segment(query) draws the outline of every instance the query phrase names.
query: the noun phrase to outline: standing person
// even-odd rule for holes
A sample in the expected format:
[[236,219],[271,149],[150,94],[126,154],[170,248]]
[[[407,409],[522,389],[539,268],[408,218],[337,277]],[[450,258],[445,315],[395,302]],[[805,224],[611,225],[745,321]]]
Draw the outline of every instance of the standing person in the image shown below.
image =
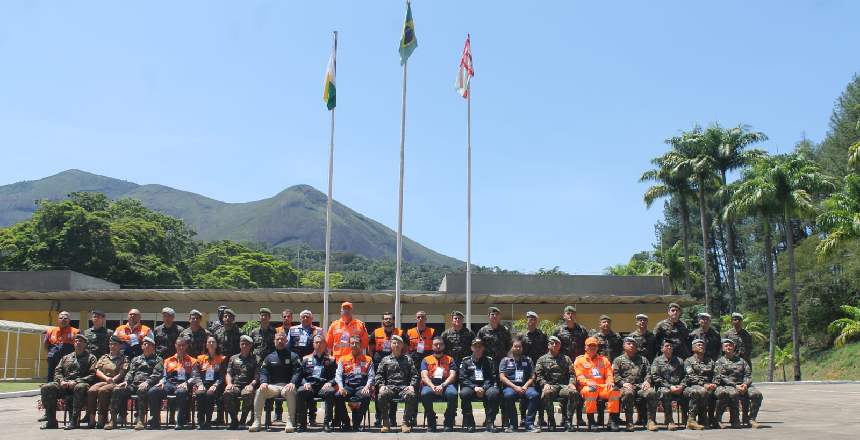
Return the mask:
[[752,384],[752,373],[748,363],[735,352],[735,345],[733,340],[727,338],[723,340],[724,355],[715,364],[714,371],[715,381],[717,385],[716,396],[718,403],[716,411],[716,419],[720,420],[727,405],[730,410],[731,426],[735,428],[740,427],[738,419],[738,406],[740,400],[744,399],[749,402],[749,413],[744,415],[744,424],[748,424],[752,428],[761,428],[756,419],[764,397]]
[[[577,357],[585,353],[585,341],[589,335],[588,330],[576,321],[576,309],[575,305],[567,305],[563,311],[563,317],[564,323],[556,328],[552,334],[561,340],[561,353],[568,355],[571,359],[575,361]],[[585,424],[582,418],[582,406],[581,404],[570,410],[564,411],[565,414],[572,414],[575,412],[577,418],[576,425],[581,426]]]
[[676,303],[670,303],[668,307],[668,317],[658,323],[655,329],[655,343],[658,348],[662,350],[663,341],[668,340],[673,344],[673,353],[680,358],[684,358],[689,357],[690,351],[687,345],[689,341],[689,331],[684,322],[680,319],[681,311],[681,307]]
[[605,356],[598,354],[599,343],[595,337],[588,337],[585,342],[585,353],[574,360],[574,369],[581,396],[584,401],[590,431],[595,432],[600,430],[603,420],[595,421],[595,415],[598,411],[598,400],[606,401],[606,409],[610,414],[610,430],[619,431],[620,396],[621,394],[619,390],[614,389],[614,380],[612,364]]
[[420,397],[427,418],[428,432],[436,432],[437,422],[433,404],[436,399],[443,398],[446,403],[446,409],[444,415],[444,432],[452,432],[456,413],[457,398],[458,394],[456,385],[457,375],[457,365],[451,356],[444,354],[445,347],[444,342],[439,336],[432,340],[432,354],[425,357],[420,364],[421,385]]
[[188,341],[180,338],[175,341],[175,353],[164,360],[164,376],[160,382],[151,387],[148,392],[150,418],[149,429],[160,429],[161,425],[160,417],[162,400],[169,396],[175,396],[174,404],[178,409],[178,416],[176,421],[175,430],[185,429],[185,425],[189,420],[189,395],[194,384],[193,377],[196,370],[196,360],[187,354]]
[[294,325],[293,318],[293,311],[288,308],[282,311],[281,316],[282,317],[281,326],[278,327],[278,331],[287,332]]
[[416,390],[420,382],[418,371],[411,359],[406,353],[403,340],[400,336],[394,335],[391,342],[392,354],[383,358],[378,367],[375,377],[375,385],[378,389],[380,410],[383,416],[383,425],[380,432],[385,433],[389,432],[395,420],[390,415],[389,409],[395,396],[402,398],[405,402],[404,420],[400,432],[407,433],[411,432],[417,413],[418,404]]
[[307,408],[316,396],[323,399],[325,404],[323,431],[327,433],[331,432],[331,425],[332,421],[335,378],[337,368],[337,364],[333,357],[328,355],[325,340],[322,335],[318,335],[313,338],[314,351],[302,359],[300,373],[301,380],[298,386],[296,407],[297,427],[297,432],[305,432],[307,428]]
[[[354,335],[350,337],[351,354],[340,357],[335,378],[337,389],[335,397],[336,403],[336,411],[345,411],[347,401],[349,401],[352,412],[352,431],[357,432],[362,431],[361,424],[373,394],[373,386],[375,374],[375,366],[371,357],[362,353],[361,340],[358,335]],[[340,417],[341,420],[347,417]]]
[[682,362],[674,353],[674,345],[671,340],[667,339],[662,342],[661,349],[663,355],[656,357],[651,367],[651,375],[663,408],[665,422],[669,431],[673,431],[677,428],[674,422],[672,412],[672,400],[678,401],[682,408],[683,424],[686,423],[687,413],[687,401],[684,395],[686,371]]
[[599,319],[599,329],[591,335],[597,338],[599,345],[598,353],[607,357],[608,360],[613,360],[623,353],[622,345],[622,339],[617,333],[612,330],[611,325],[612,321],[610,316],[606,315],[601,315]]
[[[372,353],[372,357],[375,369],[378,366],[379,362],[385,357],[391,354],[391,338],[395,335],[403,337],[402,329],[394,327],[393,313],[387,312],[382,314],[382,327],[378,328],[370,335],[369,344],[369,348]],[[373,400],[376,408],[374,427],[381,427],[382,417],[379,408],[378,396]],[[395,417],[392,413],[391,417]]]
[[[570,374],[573,366],[571,359],[560,351],[560,339],[555,336],[550,336],[548,344],[548,352],[540,357],[536,363],[535,373],[536,377],[536,389],[540,390],[543,406],[546,410],[548,419],[548,428],[551,432],[555,430],[556,426],[554,414],[554,402],[559,397],[568,402],[568,409],[573,408],[578,404],[579,396]],[[562,425],[566,431],[571,428],[569,414],[562,413]]]
[[721,351],[721,338],[718,332],[711,327],[711,315],[707,313],[703,312],[697,315],[699,327],[690,332],[689,339],[689,345],[698,338],[704,342],[704,354],[706,358],[714,362],[720,357]]
[[503,358],[499,366],[499,381],[502,386],[503,410],[507,420],[506,433],[515,432],[517,427],[516,401],[525,399],[527,404],[527,412],[525,418],[525,429],[530,432],[540,432],[540,427],[534,424],[534,417],[537,410],[540,394],[533,386],[535,382],[534,365],[529,357],[523,356],[523,342],[520,336],[513,338],[509,356]]
[[196,357],[196,378],[194,386],[194,393],[198,417],[198,430],[210,429],[211,425],[211,419],[214,406],[221,400],[223,393],[227,359],[220,352],[217,339],[213,336],[207,336],[205,352]]
[[253,341],[253,351],[258,363],[261,363],[270,353],[274,351],[275,346],[274,342],[275,328],[271,323],[271,310],[265,307],[259,308],[259,320],[260,326],[252,331],[250,335]]
[[649,362],[652,362],[656,355],[656,338],[653,332],[648,329],[648,325],[649,317],[644,314],[638,314],[635,316],[636,324],[636,329],[627,335],[636,341],[638,353],[646,358]]
[[156,344],[156,351],[162,358],[166,359],[174,355],[176,342],[180,335],[185,329],[181,326],[175,323],[175,309],[168,307],[164,307],[161,312],[163,323],[155,327],[154,332]]
[[[96,382],[87,391],[87,412],[89,416],[88,427],[101,429],[106,427],[112,392],[116,385],[123,381],[129,366],[128,358],[121,351],[121,340],[117,337],[112,336],[109,345],[109,352],[101,356],[95,364],[95,374]],[[115,427],[116,419],[112,418],[109,423]]]
[[55,370],[61,359],[65,356],[73,352],[75,343],[74,338],[79,332],[77,328],[71,326],[70,313],[67,311],[61,311],[57,316],[58,325],[49,329],[45,335],[43,345],[47,353],[48,370],[46,383],[53,383]]
[[[230,357],[227,366],[225,378],[224,405],[230,420],[229,429],[238,429],[239,425],[245,425],[248,414],[252,408],[257,382],[258,365],[252,353],[253,340],[248,335],[242,335],[240,339],[240,352]],[[242,408],[242,415],[240,420],[239,415],[240,403]]]
[[494,426],[494,421],[499,408],[500,391],[498,385],[497,363],[491,358],[484,355],[484,347],[482,339],[474,339],[471,344],[472,355],[463,358],[458,370],[460,390],[459,394],[465,432],[470,433],[475,432],[476,425],[472,409],[472,401],[478,400],[483,402],[485,411],[485,429],[489,434],[498,432]]
[[123,350],[127,357],[132,358],[142,354],[142,350],[141,343],[145,337],[150,337],[154,342],[155,338],[153,332],[149,327],[141,323],[141,312],[137,309],[130,309],[127,315],[127,322],[119,326],[115,329],[114,334],[118,335],[123,341]]
[[134,429],[138,431],[143,430],[148,405],[147,394],[150,388],[160,381],[163,375],[163,360],[155,353],[155,342],[151,335],[143,338],[142,347],[142,354],[132,359],[124,381],[120,383],[114,388],[111,398],[111,418],[116,420],[118,414],[124,413],[126,404],[130,396],[135,394],[138,398],[136,412],[137,418],[135,422]]
[[193,308],[189,313],[189,327],[185,329],[180,333],[180,337],[182,337],[189,341],[188,354],[195,357],[205,354],[207,351],[207,340],[212,334],[205,328],[201,325],[203,313]]
[[751,335],[744,327],[744,318],[742,314],[736,312],[731,314],[731,328],[726,331],[725,338],[731,339],[734,342],[736,349],[735,353],[747,362],[748,366],[752,369],[751,356],[753,349],[753,340]]
[[526,314],[526,323],[527,327],[526,331],[522,336],[524,347],[524,354],[530,358],[536,365],[539,358],[548,352],[549,337],[538,327],[539,319],[539,315],[535,312],[529,310]]
[[[317,326],[313,325],[313,313],[309,310],[305,309],[300,312],[300,323],[284,329],[284,326],[278,328],[277,331],[288,331],[287,348],[297,354],[300,360],[314,351],[313,346],[313,340],[315,336],[324,334],[322,328]],[[315,402],[311,402],[309,409],[310,426],[315,428],[316,424],[317,407]],[[282,312],[283,323],[292,322],[292,312],[289,308]],[[275,407],[276,421],[282,421],[283,407],[279,402]]]
[[419,310],[415,316],[416,322],[416,326],[408,330],[406,334],[407,338],[407,350],[415,365],[419,366],[424,358],[431,350],[431,346],[435,333],[435,329],[427,326],[427,315],[423,310]]
[[41,429],[58,429],[56,416],[57,400],[72,395],[72,408],[69,425],[65,429],[74,429],[79,428],[81,410],[86,403],[88,387],[95,381],[95,367],[96,361],[95,357],[87,351],[87,338],[79,333],[74,335],[74,345],[73,352],[62,357],[56,365],[54,375],[54,381],[43,384],[40,388],[41,397],[45,412],[46,424]]
[[225,305],[220,305],[217,310],[217,318],[214,320],[209,320],[207,324],[207,329],[210,333],[214,335],[217,330],[223,325],[222,323],[223,319],[224,311],[228,309],[229,307]]
[[686,373],[684,395],[688,400],[689,406],[687,429],[696,430],[701,430],[713,424],[713,417],[715,406],[715,395],[716,385],[714,381],[714,361],[708,358],[705,353],[706,342],[701,339],[695,339],[692,343],[693,354],[683,362]]
[[475,338],[474,333],[464,325],[464,314],[460,311],[455,311],[451,313],[452,326],[442,332],[441,337],[443,341],[445,349],[445,354],[450,355],[458,366],[463,358],[471,354],[470,345]]
[[300,380],[301,369],[300,360],[296,353],[287,349],[287,332],[278,332],[275,336],[275,351],[267,356],[260,368],[259,373],[260,385],[254,399],[254,422],[248,431],[257,432],[262,429],[261,419],[266,399],[282,396],[287,402],[288,415],[285,421],[285,433],[292,433],[294,429],[294,422],[296,418],[296,408],[297,384]]
[[[222,354],[229,359],[240,352],[240,340],[243,335],[242,331],[235,323],[235,313],[230,308],[223,310],[222,326],[215,331],[215,335],[218,340],[218,344],[221,349]],[[253,340],[251,342],[253,346]]]
[[106,319],[105,313],[101,310],[93,310],[91,313],[92,326],[87,329],[83,332],[88,341],[88,351],[99,359],[109,352],[109,342],[114,331],[105,327]]
[[327,332],[326,343],[336,360],[345,355],[350,354],[351,350],[349,342],[350,337],[354,334],[359,335],[362,340],[362,349],[367,351],[369,337],[365,325],[362,321],[353,318],[353,306],[351,302],[343,302],[341,305],[340,317],[337,321],[332,322]]
[[638,351],[636,337],[626,336],[623,343],[623,354],[613,360],[612,367],[615,389],[620,391],[621,406],[625,413],[626,430],[630,432],[634,431],[633,416],[634,408],[637,398],[644,400],[648,420],[647,427],[648,431],[656,431],[656,413],[657,395],[651,383],[650,364],[647,358]]
[[505,357],[510,350],[512,345],[512,337],[510,332],[506,327],[501,324],[501,312],[497,307],[492,306],[488,308],[488,324],[479,329],[476,337],[482,340],[487,356],[496,359],[501,359]]

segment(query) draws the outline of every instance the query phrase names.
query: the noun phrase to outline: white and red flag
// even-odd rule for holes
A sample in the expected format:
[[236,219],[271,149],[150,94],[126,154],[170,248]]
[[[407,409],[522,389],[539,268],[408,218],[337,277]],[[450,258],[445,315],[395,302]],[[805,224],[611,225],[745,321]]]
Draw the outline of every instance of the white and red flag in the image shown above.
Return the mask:
[[470,38],[468,34],[466,40],[455,85],[458,93],[464,98],[468,98],[470,87],[470,78],[474,76],[474,72],[472,62],[472,58],[470,44]]

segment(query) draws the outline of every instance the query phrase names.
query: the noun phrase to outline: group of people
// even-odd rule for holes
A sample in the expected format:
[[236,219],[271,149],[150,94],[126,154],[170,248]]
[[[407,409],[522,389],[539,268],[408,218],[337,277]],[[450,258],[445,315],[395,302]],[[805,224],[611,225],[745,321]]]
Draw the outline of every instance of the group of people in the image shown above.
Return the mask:
[[[749,359],[753,340],[743,326],[743,315],[732,314],[732,327],[722,338],[712,327],[707,313],[698,314],[699,327],[690,332],[680,318],[681,306],[670,303],[667,317],[649,331],[647,315],[636,315],[636,329],[623,338],[613,330],[610,316],[601,315],[599,329],[589,331],[576,321],[576,306],[564,307],[563,322],[549,336],[538,328],[538,314],[526,312],[527,330],[514,335],[502,322],[499,308],[488,308],[488,323],[475,334],[464,323],[464,314],[455,310],[451,315],[452,326],[439,334],[427,324],[427,313],[418,310],[414,327],[404,331],[395,327],[392,313],[382,314],[382,326],[369,333],[363,322],[353,317],[353,303],[343,302],[339,317],[326,331],[314,325],[311,311],[302,310],[299,324],[293,324],[291,310],[282,311],[282,326],[271,322],[271,309],[259,308],[259,326],[246,336],[235,322],[236,314],[224,305],[207,328],[202,326],[202,312],[191,310],[188,329],[175,324],[175,311],[167,306],[162,311],[163,323],[153,330],[141,323],[138,309],[128,311],[128,321],[112,331],[105,328],[105,314],[97,309],[91,313],[92,326],[82,333],[70,326],[69,312],[59,313],[59,324],[44,336],[49,362],[49,381],[41,387],[44,429],[57,428],[56,411],[60,398],[70,405],[70,420],[65,429],[80,428],[83,420],[89,428],[115,429],[125,419],[130,400],[135,404],[134,430],[161,428],[163,401],[168,401],[170,423],[177,429],[189,428],[190,410],[196,409],[198,430],[225,425],[232,429],[247,426],[252,433],[269,427],[273,409],[276,422],[284,421],[284,432],[303,432],[315,425],[317,400],[324,405],[323,430],[360,431],[371,401],[375,403],[376,426],[384,433],[396,429],[396,404],[405,403],[400,432],[410,432],[416,424],[419,402],[423,407],[428,432],[439,431],[434,402],[445,402],[442,431],[453,432],[459,402],[464,433],[477,431],[472,404],[483,402],[485,432],[498,432],[495,422],[501,409],[501,428],[506,432],[552,430],[635,430],[637,424],[655,432],[658,404],[662,404],[667,430],[678,429],[673,417],[673,403],[681,409],[680,425],[693,430],[724,427],[759,426],[756,419],[763,395],[752,385]],[[555,403],[560,402],[561,422],[556,424]],[[728,408],[729,425],[719,423]]]

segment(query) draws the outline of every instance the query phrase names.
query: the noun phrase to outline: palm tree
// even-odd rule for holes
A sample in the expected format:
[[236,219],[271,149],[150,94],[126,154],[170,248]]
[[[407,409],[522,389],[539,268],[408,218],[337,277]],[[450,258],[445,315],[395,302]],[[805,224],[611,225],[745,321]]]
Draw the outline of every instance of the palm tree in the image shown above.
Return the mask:
[[[770,364],[771,359],[774,359],[773,364],[777,367],[782,369],[783,375],[783,382],[787,382],[787,376],[786,365],[794,360],[793,351],[793,344],[789,343],[783,348],[776,346],[775,357],[768,355],[764,357],[761,361],[764,364]],[[772,376],[768,381],[773,381]]]
[[709,289],[710,280],[708,260],[708,229],[706,193],[711,191],[715,186],[715,159],[718,145],[719,133],[711,129],[703,130],[697,126],[690,131],[684,132],[679,136],[665,140],[674,149],[665,155],[666,161],[673,168],[673,172],[688,175],[694,180],[696,193],[698,197],[702,238],[704,291],[705,309],[710,313],[711,301]]
[[650,208],[657,199],[667,197],[674,197],[678,203],[682,225],[682,237],[684,253],[684,287],[685,293],[689,293],[690,285],[690,261],[688,240],[690,216],[688,202],[693,193],[690,183],[689,174],[681,170],[676,170],[667,160],[667,156],[665,155],[651,161],[657,168],[644,172],[639,182],[658,182],[646,190],[643,197],[646,207]]
[[860,175],[852,173],[847,175],[843,180],[843,188],[826,199],[822,204],[822,211],[816,220],[816,224],[827,234],[817,246],[817,254],[822,258],[830,254],[849,240],[860,238]]
[[[720,178],[722,187],[726,189],[728,172],[746,167],[756,159],[764,155],[764,151],[755,149],[751,150],[746,150],[750,145],[767,140],[765,133],[751,131],[751,127],[747,125],[741,125],[728,129],[722,129],[717,123],[713,127],[720,133],[721,139],[715,160],[715,166]],[[726,274],[728,279],[730,307],[732,311],[736,310],[737,302],[735,268],[735,251],[736,238],[732,216],[724,218],[720,217],[728,236],[725,250],[726,264]],[[717,198],[719,205],[720,212],[726,204],[728,199],[726,191]]]
[[744,205],[767,207],[767,212],[780,216],[788,255],[791,307],[792,334],[794,369],[794,380],[801,381],[800,358],[800,343],[793,228],[791,222],[795,219],[808,217],[815,213],[815,207],[813,203],[813,195],[827,191],[833,191],[834,186],[827,176],[823,174],[816,163],[807,159],[800,154],[790,154],[762,158],[756,161],[746,180],[740,184],[737,211],[743,211]]
[[838,333],[837,337],[834,341],[834,345],[838,348],[844,346],[847,341],[860,338],[860,307],[848,305],[842,305],[841,310],[850,317],[846,318],[840,318],[830,323],[827,330],[832,333]]

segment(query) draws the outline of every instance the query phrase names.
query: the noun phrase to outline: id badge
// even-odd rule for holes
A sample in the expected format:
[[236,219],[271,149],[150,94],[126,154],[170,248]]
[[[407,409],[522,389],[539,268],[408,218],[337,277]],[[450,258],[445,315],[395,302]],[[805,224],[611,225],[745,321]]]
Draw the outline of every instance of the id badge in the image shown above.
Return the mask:
[[177,378],[180,380],[185,380],[186,378],[185,368],[181,367],[176,370],[177,372]]
[[425,340],[421,339],[417,342],[416,351],[419,352],[423,353],[424,351],[424,341]]
[[596,367],[593,367],[592,370],[592,377],[595,378],[601,378],[602,376],[600,369]]
[[130,345],[134,346],[138,345],[138,338],[137,334],[132,333],[130,336]]
[[434,379],[443,379],[444,377],[444,369],[440,367],[437,366],[434,370]]
[[207,368],[205,375],[205,380],[208,381],[213,381],[214,379],[215,374],[214,369],[210,366],[211,367]]
[[391,341],[389,340],[385,340],[383,343],[383,351],[391,351]]
[[523,382],[524,372],[525,371],[521,370],[517,369],[519,370],[515,370],[514,378],[514,382]]
[[483,370],[480,369],[476,369],[475,372],[475,380],[477,381],[481,381],[481,383],[484,379]]
[[321,378],[323,368],[321,365],[317,365],[313,367],[313,377]]
[[299,338],[299,345],[302,346],[306,346],[308,341],[308,334],[302,331]]
[[347,332],[343,332],[341,335],[341,341],[345,343],[348,343],[349,340],[351,335]]

